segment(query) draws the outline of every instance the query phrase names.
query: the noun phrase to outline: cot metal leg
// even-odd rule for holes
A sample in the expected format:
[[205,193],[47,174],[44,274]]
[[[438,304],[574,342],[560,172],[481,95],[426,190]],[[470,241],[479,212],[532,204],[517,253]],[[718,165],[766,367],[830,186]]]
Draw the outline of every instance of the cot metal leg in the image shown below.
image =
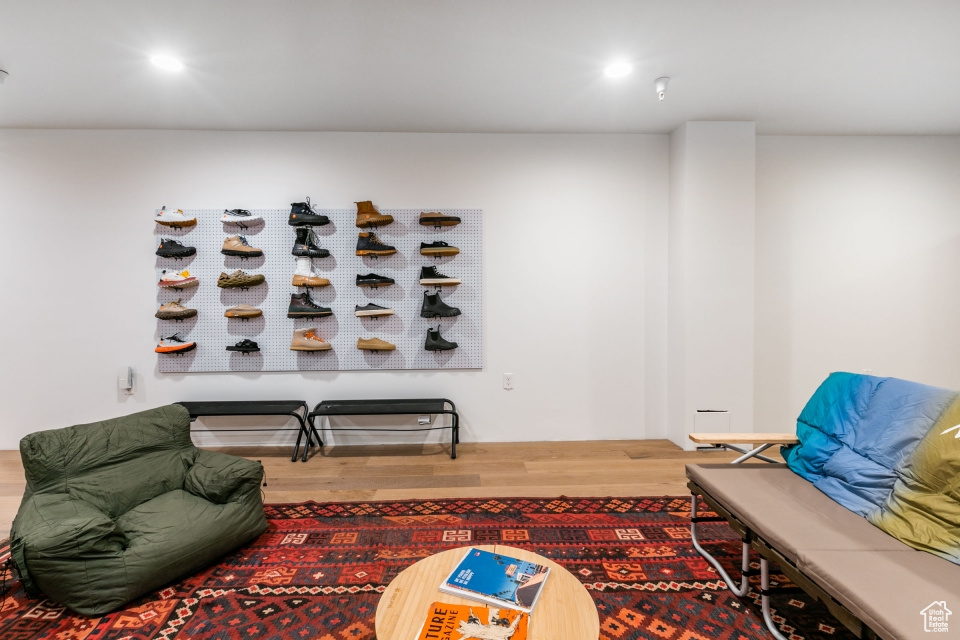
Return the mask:
[[763,460],[770,463],[777,463],[778,461],[760,454],[767,449],[774,445],[771,443],[765,443],[751,450],[747,450],[730,444],[722,444],[721,447],[745,454],[730,462],[732,464],[739,464],[753,457]]
[[[742,540],[742,554],[741,567],[742,575],[739,588],[735,585],[734,581],[716,559],[701,546],[697,538],[696,525],[698,521],[710,521],[714,519],[697,518],[698,494],[692,494],[691,503],[691,537],[694,548],[717,571],[733,594],[739,597],[744,596],[749,590],[749,577],[751,573],[749,567],[749,559],[750,545],[747,540]],[[724,518],[716,518],[718,522]]]
[[761,556],[760,562],[761,582],[761,598],[762,612],[765,623],[772,636],[777,640],[789,640],[780,633],[772,618],[770,610],[769,595],[769,568],[767,559]]

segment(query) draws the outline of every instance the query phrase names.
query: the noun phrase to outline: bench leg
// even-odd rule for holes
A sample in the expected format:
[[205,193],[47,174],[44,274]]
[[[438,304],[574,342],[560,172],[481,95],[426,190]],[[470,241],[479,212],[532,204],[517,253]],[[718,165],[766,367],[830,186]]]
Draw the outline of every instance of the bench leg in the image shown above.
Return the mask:
[[[302,438],[305,430],[302,421],[299,432],[297,437],[293,454],[291,458],[291,462],[295,462],[297,460],[298,454],[300,447]],[[309,448],[309,440],[304,444],[305,450]],[[309,432],[307,437],[309,438]]]
[[761,556],[760,562],[761,580],[761,598],[762,612],[765,623],[772,636],[777,640],[789,640],[780,633],[772,618],[769,601],[769,568],[767,559]]
[[[732,592],[739,597],[744,596],[749,590],[749,558],[750,546],[747,540],[742,541],[741,582],[739,588],[735,585],[734,581],[716,559],[702,547],[697,539],[696,528],[697,520],[698,496],[692,493],[691,502],[691,537],[694,548],[718,573]],[[724,520],[722,517],[716,520]]]
[[456,445],[459,441],[459,418],[457,414],[453,412],[452,417],[452,428],[451,459],[456,459]]

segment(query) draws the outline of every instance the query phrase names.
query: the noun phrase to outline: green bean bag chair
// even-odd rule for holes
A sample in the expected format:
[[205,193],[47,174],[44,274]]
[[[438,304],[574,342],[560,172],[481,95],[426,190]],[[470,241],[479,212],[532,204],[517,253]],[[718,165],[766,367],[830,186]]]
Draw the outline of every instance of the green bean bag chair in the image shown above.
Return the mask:
[[28,486],[11,530],[11,552],[26,591],[33,596],[43,592],[47,597],[81,614],[100,616],[150,591],[193,572],[257,537],[267,528],[260,491],[262,465],[242,458],[198,449],[191,443],[188,411],[180,405],[170,405],[111,420],[30,434],[19,443]]

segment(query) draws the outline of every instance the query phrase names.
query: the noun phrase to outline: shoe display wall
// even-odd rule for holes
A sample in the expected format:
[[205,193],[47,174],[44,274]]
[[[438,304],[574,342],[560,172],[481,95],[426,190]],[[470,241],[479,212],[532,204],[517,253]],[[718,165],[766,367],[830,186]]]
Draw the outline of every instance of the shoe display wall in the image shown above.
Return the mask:
[[[158,370],[163,373],[199,372],[412,369],[482,369],[482,211],[474,209],[391,209],[365,201],[332,210],[307,201],[273,209],[183,209],[164,214],[168,221],[187,225],[154,224],[156,281],[155,331]],[[438,248],[421,253],[426,246]]]

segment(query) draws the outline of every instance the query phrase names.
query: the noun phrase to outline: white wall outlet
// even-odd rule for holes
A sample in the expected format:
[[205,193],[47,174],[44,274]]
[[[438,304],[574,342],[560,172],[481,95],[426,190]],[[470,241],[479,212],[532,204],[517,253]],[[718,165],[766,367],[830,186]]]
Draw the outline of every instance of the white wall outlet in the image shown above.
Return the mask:
[[514,373],[503,373],[503,389],[508,390],[512,390],[514,387]]
[[123,391],[129,394],[133,394],[134,378],[134,373],[132,368],[128,366],[129,367],[124,367],[119,370],[117,380],[118,390]]
[[431,421],[431,417],[428,415],[422,415],[418,417],[418,424],[421,425],[429,425]]

